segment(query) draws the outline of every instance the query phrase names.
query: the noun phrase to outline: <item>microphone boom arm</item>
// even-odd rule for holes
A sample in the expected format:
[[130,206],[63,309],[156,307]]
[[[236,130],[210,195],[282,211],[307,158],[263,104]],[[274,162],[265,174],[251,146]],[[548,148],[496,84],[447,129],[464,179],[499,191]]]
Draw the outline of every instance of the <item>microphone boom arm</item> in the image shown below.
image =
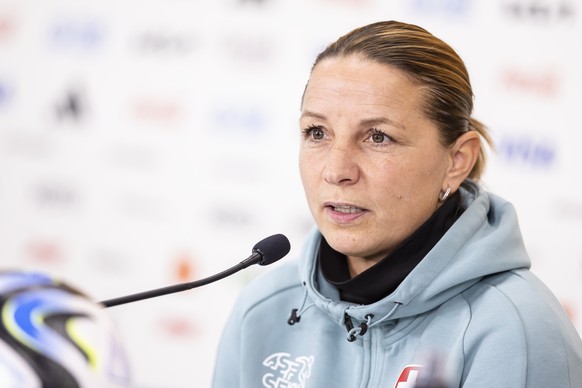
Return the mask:
[[138,293],[115,298],[99,302],[102,305],[106,308],[141,300],[178,292],[189,290],[195,288],[220,280],[254,264],[260,264],[263,259],[263,255],[258,251],[254,251],[249,257],[238,264],[217,274],[195,281],[159,288]]

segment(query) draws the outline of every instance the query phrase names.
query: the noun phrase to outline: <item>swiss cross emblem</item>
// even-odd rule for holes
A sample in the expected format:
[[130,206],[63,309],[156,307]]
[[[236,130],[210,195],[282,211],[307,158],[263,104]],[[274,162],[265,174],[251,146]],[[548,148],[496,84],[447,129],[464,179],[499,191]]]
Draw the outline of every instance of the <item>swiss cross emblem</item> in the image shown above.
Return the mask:
[[404,368],[399,377],[394,388],[414,388],[415,384],[417,380],[420,369],[422,369],[422,365],[409,365]]

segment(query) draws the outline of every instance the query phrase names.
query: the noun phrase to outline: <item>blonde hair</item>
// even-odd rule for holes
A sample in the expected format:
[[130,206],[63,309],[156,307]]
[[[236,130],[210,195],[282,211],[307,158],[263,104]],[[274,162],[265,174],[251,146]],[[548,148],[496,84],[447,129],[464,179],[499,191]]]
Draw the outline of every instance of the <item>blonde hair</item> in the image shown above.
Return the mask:
[[[403,71],[419,83],[424,90],[423,108],[426,115],[438,126],[442,143],[446,147],[450,147],[460,135],[471,130],[476,131],[492,148],[492,142],[486,127],[480,122],[472,117],[473,103],[473,94],[467,70],[461,58],[450,46],[421,27],[396,21],[385,21],[371,24],[354,30],[338,39],[319,54],[313,66],[314,68],[322,59],[358,55],[373,61],[393,66]],[[482,146],[479,156],[469,175],[472,180],[479,180],[485,167],[486,156]]]

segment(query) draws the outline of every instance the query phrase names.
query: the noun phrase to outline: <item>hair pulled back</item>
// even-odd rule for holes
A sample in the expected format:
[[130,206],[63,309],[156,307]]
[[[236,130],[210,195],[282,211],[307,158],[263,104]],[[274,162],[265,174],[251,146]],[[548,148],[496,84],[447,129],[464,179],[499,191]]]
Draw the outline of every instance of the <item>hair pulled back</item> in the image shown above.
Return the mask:
[[[457,53],[446,43],[419,26],[393,21],[385,21],[371,24],[354,30],[338,39],[317,56],[313,68],[323,59],[356,55],[369,60],[392,66],[405,72],[422,87],[424,97],[423,106],[424,114],[437,125],[442,143],[446,147],[450,147],[460,135],[468,131],[477,131],[484,140],[492,147],[492,143],[486,128],[482,123],[472,117],[473,105],[473,94],[468,73],[464,63]],[[469,175],[472,180],[479,180],[485,167],[486,156],[482,146],[479,156]]]

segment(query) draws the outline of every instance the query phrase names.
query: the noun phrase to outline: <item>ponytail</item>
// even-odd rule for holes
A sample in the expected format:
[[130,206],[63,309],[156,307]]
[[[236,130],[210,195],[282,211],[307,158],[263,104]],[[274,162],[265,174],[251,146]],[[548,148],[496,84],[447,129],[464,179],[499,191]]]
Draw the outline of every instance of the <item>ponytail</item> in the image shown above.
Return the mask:
[[[493,151],[494,145],[487,128],[484,124],[470,116],[469,121],[469,129],[477,132],[480,136]],[[483,146],[483,142],[477,159],[469,175],[469,178],[478,181],[481,177],[484,171],[486,163],[487,158],[484,147]]]

